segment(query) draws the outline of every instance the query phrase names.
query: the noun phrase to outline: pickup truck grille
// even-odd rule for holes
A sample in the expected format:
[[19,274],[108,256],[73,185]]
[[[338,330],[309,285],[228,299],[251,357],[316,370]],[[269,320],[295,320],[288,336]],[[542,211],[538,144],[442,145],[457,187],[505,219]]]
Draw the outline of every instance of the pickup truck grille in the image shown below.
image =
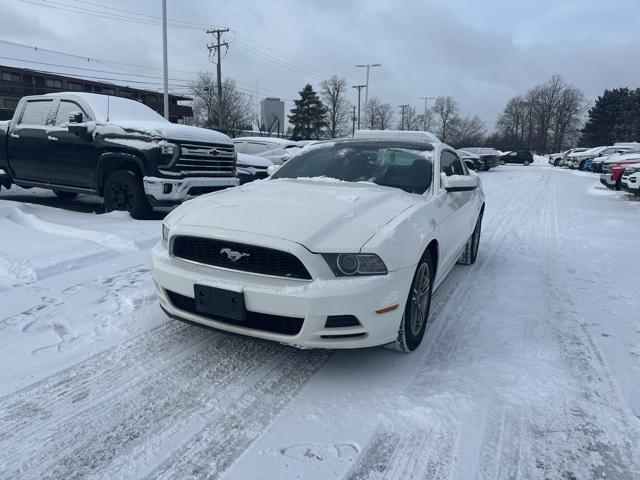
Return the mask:
[[176,257],[204,264],[235,270],[280,277],[311,280],[311,276],[301,261],[294,255],[288,252],[264,247],[201,237],[185,236],[176,236],[173,241],[172,254]]
[[212,174],[218,176],[235,176],[234,146],[223,144],[195,144],[175,142],[180,144],[181,152],[179,157],[169,170],[176,172],[181,172],[189,174]]

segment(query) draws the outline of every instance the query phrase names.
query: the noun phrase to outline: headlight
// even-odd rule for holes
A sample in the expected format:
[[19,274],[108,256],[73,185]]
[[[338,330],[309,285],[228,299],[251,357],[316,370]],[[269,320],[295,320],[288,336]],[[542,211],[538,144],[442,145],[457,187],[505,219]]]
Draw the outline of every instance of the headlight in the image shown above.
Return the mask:
[[170,232],[169,228],[163,222],[162,225],[162,235],[163,243],[166,245],[164,246],[168,245],[169,234]]
[[174,156],[174,154],[178,151],[179,147],[178,145],[168,142],[166,140],[162,140],[158,142],[158,145],[160,149],[160,153],[165,156]]
[[388,271],[383,261],[376,254],[346,253],[338,254],[322,254],[325,260],[333,272],[337,277],[352,276],[387,275]]

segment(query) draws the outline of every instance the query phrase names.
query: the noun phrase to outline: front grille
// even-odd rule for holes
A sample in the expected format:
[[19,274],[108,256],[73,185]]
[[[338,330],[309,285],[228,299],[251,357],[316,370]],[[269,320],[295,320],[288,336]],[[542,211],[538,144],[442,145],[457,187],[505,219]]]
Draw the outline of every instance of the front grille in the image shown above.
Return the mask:
[[297,335],[300,331],[305,320],[301,318],[272,315],[248,311],[246,319],[242,321],[238,321],[220,317],[216,317],[196,311],[194,299],[169,290],[165,290],[173,306],[178,309],[219,322],[251,329],[292,336]]
[[290,253],[274,249],[253,245],[249,245],[221,240],[188,236],[176,236],[173,241],[172,254],[177,257],[204,264],[242,271],[281,277],[311,280],[309,272],[298,258]]
[[234,146],[225,144],[200,144],[182,143],[178,142],[180,145],[180,155],[174,164],[170,167],[170,171],[192,174],[214,174],[218,176],[235,176]]

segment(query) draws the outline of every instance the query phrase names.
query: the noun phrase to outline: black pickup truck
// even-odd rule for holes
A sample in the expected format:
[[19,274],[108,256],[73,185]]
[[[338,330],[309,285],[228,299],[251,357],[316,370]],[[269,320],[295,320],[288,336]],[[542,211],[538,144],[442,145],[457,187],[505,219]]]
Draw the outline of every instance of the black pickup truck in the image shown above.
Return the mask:
[[13,184],[23,187],[39,187],[53,190],[61,198],[72,198],[81,193],[103,196],[106,210],[128,210],[134,218],[145,218],[154,207],[172,206],[193,196],[237,185],[235,148],[228,136],[215,131],[171,123],[140,102],[118,97],[77,92],[24,97],[19,103],[12,120],[0,123],[0,185],[9,188]]

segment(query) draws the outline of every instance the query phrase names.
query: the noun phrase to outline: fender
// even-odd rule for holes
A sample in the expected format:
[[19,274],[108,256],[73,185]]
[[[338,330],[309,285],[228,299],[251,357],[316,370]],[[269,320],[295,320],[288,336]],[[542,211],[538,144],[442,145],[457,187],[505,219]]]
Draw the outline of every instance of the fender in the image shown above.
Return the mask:
[[100,196],[101,195],[106,178],[103,178],[104,171],[112,164],[118,162],[132,162],[136,165],[143,176],[146,174],[146,167],[143,160],[136,154],[126,152],[108,151],[101,154],[98,159],[97,166],[97,190]]

